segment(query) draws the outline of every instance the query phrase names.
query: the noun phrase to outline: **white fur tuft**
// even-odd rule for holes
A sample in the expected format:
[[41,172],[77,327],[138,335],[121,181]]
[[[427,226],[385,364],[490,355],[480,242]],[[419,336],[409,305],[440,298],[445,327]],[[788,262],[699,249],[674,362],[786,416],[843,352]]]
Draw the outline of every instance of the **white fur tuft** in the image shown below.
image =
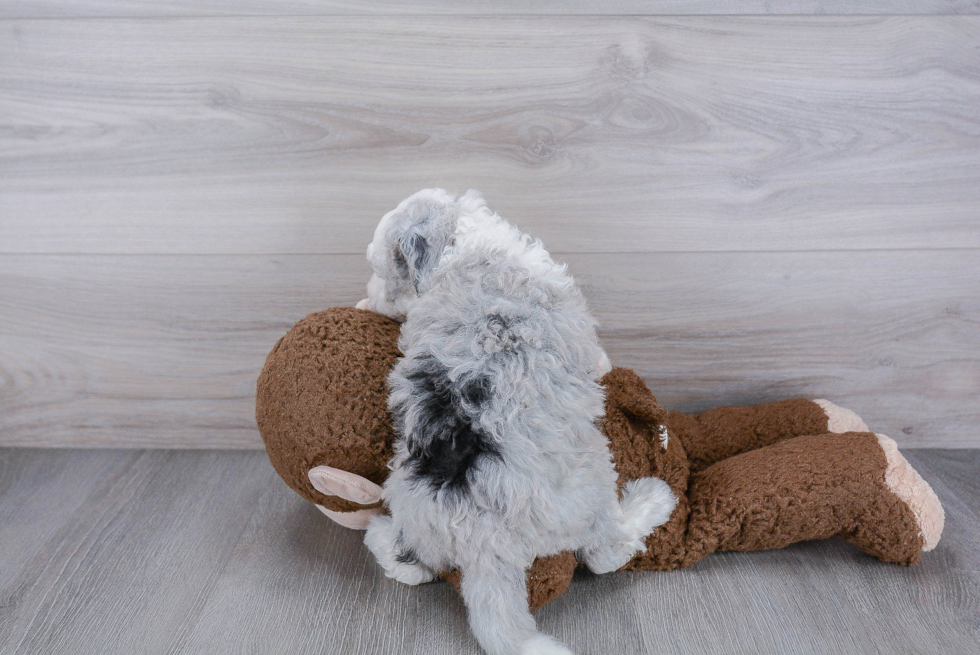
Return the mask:
[[521,646],[520,655],[574,655],[571,651],[559,642],[548,636],[543,634],[539,634],[524,642]]

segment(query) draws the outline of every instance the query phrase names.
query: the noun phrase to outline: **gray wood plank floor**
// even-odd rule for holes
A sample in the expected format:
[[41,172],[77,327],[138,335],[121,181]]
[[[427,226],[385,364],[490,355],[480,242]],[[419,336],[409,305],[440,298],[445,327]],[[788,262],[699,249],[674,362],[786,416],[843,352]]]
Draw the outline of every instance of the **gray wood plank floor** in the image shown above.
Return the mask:
[[[0,652],[13,654],[164,653],[336,653],[345,655],[403,653],[436,655],[479,652],[468,632],[463,606],[447,583],[411,588],[385,579],[355,533],[330,523],[277,479],[263,452],[0,449]],[[933,485],[947,509],[947,528],[939,547],[914,568],[882,564],[839,540],[803,543],[775,552],[715,554],[687,571],[578,576],[567,594],[537,614],[540,625],[584,654],[693,653],[980,653],[980,451],[910,450],[906,456]]]

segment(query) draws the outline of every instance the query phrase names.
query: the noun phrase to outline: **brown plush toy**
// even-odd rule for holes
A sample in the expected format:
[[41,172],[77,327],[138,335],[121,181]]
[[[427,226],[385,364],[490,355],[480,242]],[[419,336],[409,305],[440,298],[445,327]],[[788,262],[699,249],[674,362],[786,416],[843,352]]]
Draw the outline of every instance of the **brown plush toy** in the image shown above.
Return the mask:
[[[743,407],[722,407],[693,416],[664,410],[634,371],[616,367],[602,379],[607,395],[603,430],[609,439],[621,487],[630,480],[654,475],[667,481],[679,501],[670,519],[647,538],[647,548],[623,568],[635,570],[665,570],[688,566],[717,550],[749,551],[784,547],[795,542],[839,535],[883,561],[912,565],[937,544],[943,528],[944,512],[935,493],[899,452],[893,440],[870,432],[858,416],[827,401],[798,399]],[[347,527],[363,529],[372,515],[383,511],[380,496],[395,438],[386,406],[386,377],[398,358],[398,324],[371,311],[334,307],[301,320],[275,345],[258,380],[256,418],[272,464],[287,484],[335,521]],[[531,609],[536,609],[565,591],[577,564],[571,552],[538,559],[527,574]],[[449,571],[444,576],[458,586],[458,575]]]

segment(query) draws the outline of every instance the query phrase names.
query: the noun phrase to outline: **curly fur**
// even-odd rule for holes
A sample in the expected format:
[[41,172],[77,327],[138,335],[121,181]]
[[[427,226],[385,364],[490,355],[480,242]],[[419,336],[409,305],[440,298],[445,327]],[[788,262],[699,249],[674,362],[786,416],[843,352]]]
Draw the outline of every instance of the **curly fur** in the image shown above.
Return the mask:
[[573,550],[585,564],[598,573],[619,569],[640,549],[647,534],[668,519],[676,501],[663,481],[648,477],[627,488],[621,503],[608,442],[595,424],[603,412],[603,391],[597,381],[611,366],[596,337],[596,324],[566,267],[554,261],[542,246],[490,211],[475,191],[457,198],[437,189],[415,193],[381,220],[367,254],[375,272],[369,285],[368,308],[404,321],[399,344],[404,355],[389,376],[389,404],[398,437],[382,495],[391,515],[372,518],[365,541],[390,576],[412,585],[435,578],[435,572],[459,568],[472,629],[483,648],[492,653],[568,652],[560,644],[537,632],[528,607],[525,572],[535,557]]

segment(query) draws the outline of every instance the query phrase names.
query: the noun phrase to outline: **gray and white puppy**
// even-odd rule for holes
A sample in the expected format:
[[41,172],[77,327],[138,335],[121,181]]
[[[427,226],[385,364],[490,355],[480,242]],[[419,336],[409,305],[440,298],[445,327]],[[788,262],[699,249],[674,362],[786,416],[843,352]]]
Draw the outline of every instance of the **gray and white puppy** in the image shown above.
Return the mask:
[[414,193],[381,219],[367,253],[374,272],[361,306],[403,321],[399,343],[403,356],[389,376],[389,401],[397,436],[390,474],[382,490],[390,515],[372,518],[364,541],[389,576],[410,585],[430,581],[441,571],[460,569],[462,594],[476,639],[492,654],[570,653],[558,642],[538,631],[529,609],[525,573],[535,558],[570,550],[595,573],[611,572],[625,565],[644,545],[645,536],[668,519],[677,501],[664,481],[651,477],[628,483],[619,500],[609,443],[595,423],[603,415],[604,393],[597,380],[612,368],[596,336],[596,324],[566,267],[554,261],[542,245],[491,212],[475,190],[458,197],[437,188]]

